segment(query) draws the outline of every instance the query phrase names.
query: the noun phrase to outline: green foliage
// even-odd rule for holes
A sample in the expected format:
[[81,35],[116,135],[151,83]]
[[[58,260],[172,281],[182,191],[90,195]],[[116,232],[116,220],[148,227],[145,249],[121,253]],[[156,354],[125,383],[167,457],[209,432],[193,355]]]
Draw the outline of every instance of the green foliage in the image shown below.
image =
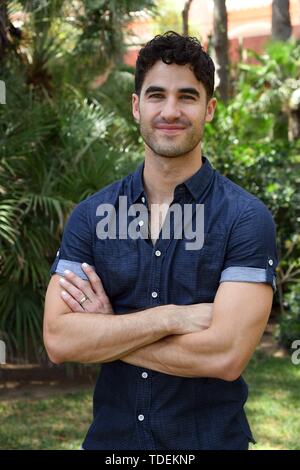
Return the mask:
[[[75,16],[74,3],[61,1],[52,2],[11,2],[9,6],[17,11],[23,6],[27,11],[20,48],[7,56],[0,76],[7,84],[7,105],[0,107],[0,324],[0,336],[6,341],[9,359],[33,359],[41,361],[46,358],[42,343],[42,321],[45,292],[50,278],[49,268],[55,256],[66,219],[75,204],[127,173],[141,155],[137,132],[129,116],[125,116],[125,102],[130,103],[133,81],[133,73],[114,70],[106,93],[91,87],[90,79],[103,70],[99,64],[85,64],[86,72],[80,69],[83,53],[77,50],[77,43],[84,33],[86,40],[90,37],[85,25],[66,26],[68,18],[59,16],[67,11]],[[123,2],[109,2],[113,11],[119,15],[113,26],[118,25],[117,38],[121,37],[120,25],[128,20],[128,16],[133,9],[139,8],[136,1]],[[79,13],[97,9],[108,10],[104,2],[83,2]],[[118,105],[112,105],[113,99],[120,92]],[[109,44],[102,43],[102,52],[109,49]],[[65,44],[72,46],[69,51]]]
[[172,30],[181,33],[183,28],[181,14],[180,10],[175,6],[173,1],[158,0],[157,5],[158,3],[158,15],[154,24],[153,25],[153,34],[162,34],[168,30]]
[[279,326],[279,330],[278,334],[280,342],[285,346],[291,351],[291,346],[294,340],[300,340],[300,285],[299,283],[293,286],[292,286],[290,291],[285,296],[285,313],[280,317]]
[[300,367],[293,365],[289,357],[269,357],[265,355],[255,353],[248,366],[244,375],[249,387],[249,397],[246,406],[246,411],[257,445],[251,445],[251,450],[294,450],[299,449],[299,441],[300,423],[298,417],[300,409],[299,389]]
[[299,80],[300,60],[300,45],[296,43],[288,43],[284,45],[271,44],[264,55],[256,57],[257,65],[239,64],[237,76],[234,85],[234,95],[227,105],[219,103],[214,121],[206,130],[205,152],[212,157],[218,170],[250,192],[258,196],[272,212],[277,226],[277,242],[280,264],[277,271],[278,277],[278,291],[277,298],[283,310],[283,295],[291,282],[299,282],[300,278],[300,238],[299,234],[300,216],[299,212],[300,154],[300,141],[289,140],[289,99],[293,91],[300,86]]
[[[15,351],[28,357],[30,351],[29,342],[34,347],[34,351],[38,354],[37,344],[41,342],[41,328],[42,310],[45,288],[49,279],[49,263],[53,258],[59,244],[59,238],[66,218],[74,204],[114,179],[116,175],[113,166],[118,155],[101,140],[101,134],[112,118],[96,105],[88,105],[84,99],[77,97],[68,103],[42,102],[30,97],[27,101],[23,98],[22,102],[9,91],[10,100],[16,98],[12,106],[1,106],[0,119],[2,130],[0,144],[1,148],[0,199],[1,230],[0,246],[1,250],[0,330],[7,334],[9,351]],[[82,174],[79,182],[77,174]],[[92,134],[97,132],[98,139]]]
[[[257,195],[270,209],[274,217],[277,229],[277,245],[280,264],[277,269],[278,290],[274,301],[279,303],[281,312],[279,331],[280,341],[290,348],[291,340],[299,338],[299,315],[296,305],[296,300],[299,291],[300,275],[300,215],[299,211],[300,203],[300,141],[289,139],[289,104],[292,93],[300,87],[300,43],[275,44],[271,43],[263,56],[254,55],[257,61],[257,65],[239,64],[237,76],[234,85],[234,96],[227,105],[220,103],[213,124],[206,129],[206,153],[213,155],[214,161],[219,171],[253,194]],[[285,293],[290,291],[287,297],[291,303],[288,311],[285,310]]]
[[2,128],[0,143],[1,152],[0,169],[0,221],[1,276],[0,303],[0,331],[7,333],[9,352],[29,357],[34,353],[40,359],[42,309],[46,286],[49,280],[49,265],[53,261],[65,220],[75,204],[127,172],[133,159],[125,161],[127,148],[134,147],[127,132],[122,130],[122,125],[116,120],[114,111],[108,111],[95,99],[91,101],[81,96],[78,92],[69,90],[59,100],[41,101],[29,95],[23,97],[22,101],[9,90],[11,105],[0,107],[0,124]]
[[[183,29],[183,25],[182,12],[185,2],[181,2],[181,4],[172,0],[157,0],[157,13],[155,18],[155,22],[153,22],[152,29],[153,35],[158,34],[162,34],[168,30],[172,30],[182,35]],[[199,19],[192,15],[190,9],[189,18],[189,35],[197,37],[201,36],[201,30],[199,33]]]
[[0,431],[0,444],[2,449],[21,449],[48,450],[52,449],[79,450],[81,444],[88,428],[90,424],[92,412],[92,390],[89,386],[88,390],[78,391],[74,392],[70,391],[63,394],[48,396],[45,394],[37,399],[30,399],[29,393],[24,397],[7,401],[1,400],[0,408],[1,420],[2,424]]

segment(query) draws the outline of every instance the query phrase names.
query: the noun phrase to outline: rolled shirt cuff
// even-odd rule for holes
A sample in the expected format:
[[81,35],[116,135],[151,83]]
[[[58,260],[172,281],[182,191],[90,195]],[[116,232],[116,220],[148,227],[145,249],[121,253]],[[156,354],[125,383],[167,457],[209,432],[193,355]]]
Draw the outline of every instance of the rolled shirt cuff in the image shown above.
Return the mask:
[[[81,267],[82,263],[63,259],[59,259],[59,260],[55,268],[56,269],[51,270],[51,274],[57,273],[58,274],[64,275],[64,271],[67,270],[71,271],[82,279],[84,280],[88,280],[88,278],[84,272]],[[90,266],[94,269],[96,267],[92,266]]]
[[274,273],[272,274],[269,270],[261,268],[247,267],[233,266],[229,267],[222,271],[220,281],[220,283],[226,281],[248,282],[263,283],[267,283],[271,285],[275,293],[277,289],[276,286],[276,277]]

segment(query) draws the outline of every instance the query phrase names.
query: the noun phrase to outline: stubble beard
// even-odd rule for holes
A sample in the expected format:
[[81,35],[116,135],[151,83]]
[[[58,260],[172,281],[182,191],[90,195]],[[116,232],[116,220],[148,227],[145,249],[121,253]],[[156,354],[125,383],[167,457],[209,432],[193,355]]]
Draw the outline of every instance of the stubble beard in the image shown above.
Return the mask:
[[194,150],[202,140],[204,128],[204,123],[201,124],[198,130],[191,126],[183,130],[185,134],[184,138],[181,138],[181,142],[176,142],[179,136],[165,135],[158,136],[158,131],[149,125],[144,124],[142,120],[140,122],[140,133],[145,143],[152,151],[156,155],[169,158],[174,158],[184,156]]

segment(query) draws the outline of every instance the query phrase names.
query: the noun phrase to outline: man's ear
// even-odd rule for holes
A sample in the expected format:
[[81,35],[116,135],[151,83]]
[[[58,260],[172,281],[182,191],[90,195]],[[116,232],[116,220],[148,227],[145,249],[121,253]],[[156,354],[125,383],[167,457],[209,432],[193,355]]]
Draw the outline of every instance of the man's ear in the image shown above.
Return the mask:
[[132,112],[134,119],[138,124],[140,120],[139,105],[139,96],[135,93],[133,93],[132,96]]
[[217,105],[217,101],[216,98],[211,98],[208,103],[207,106],[206,113],[205,122],[211,122],[213,119],[215,111]]

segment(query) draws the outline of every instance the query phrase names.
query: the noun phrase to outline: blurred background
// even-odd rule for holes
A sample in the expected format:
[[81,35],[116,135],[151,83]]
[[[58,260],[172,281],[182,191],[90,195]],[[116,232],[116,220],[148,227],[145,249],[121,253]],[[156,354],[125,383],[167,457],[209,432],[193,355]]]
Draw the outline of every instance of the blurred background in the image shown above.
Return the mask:
[[170,30],[197,37],[212,56],[216,65],[216,95],[219,101],[215,120],[206,127],[203,150],[217,170],[260,198],[271,210],[277,226],[277,243],[280,262],[277,271],[277,287],[270,320],[261,344],[250,363],[245,376],[250,388],[247,410],[257,444],[253,449],[299,449],[300,435],[300,355],[296,356],[296,347],[300,348],[300,200],[300,0],[156,0],[110,0],[37,0],[0,1],[0,341],[0,421],[0,449],[77,449],[91,421],[92,386],[99,367],[70,364],[58,366],[50,363],[43,347],[42,330],[44,295],[50,278],[49,269],[54,259],[66,219],[76,204],[102,187],[134,170],[143,157],[143,144],[131,113],[131,97],[134,87],[134,67],[139,48],[155,35]]

